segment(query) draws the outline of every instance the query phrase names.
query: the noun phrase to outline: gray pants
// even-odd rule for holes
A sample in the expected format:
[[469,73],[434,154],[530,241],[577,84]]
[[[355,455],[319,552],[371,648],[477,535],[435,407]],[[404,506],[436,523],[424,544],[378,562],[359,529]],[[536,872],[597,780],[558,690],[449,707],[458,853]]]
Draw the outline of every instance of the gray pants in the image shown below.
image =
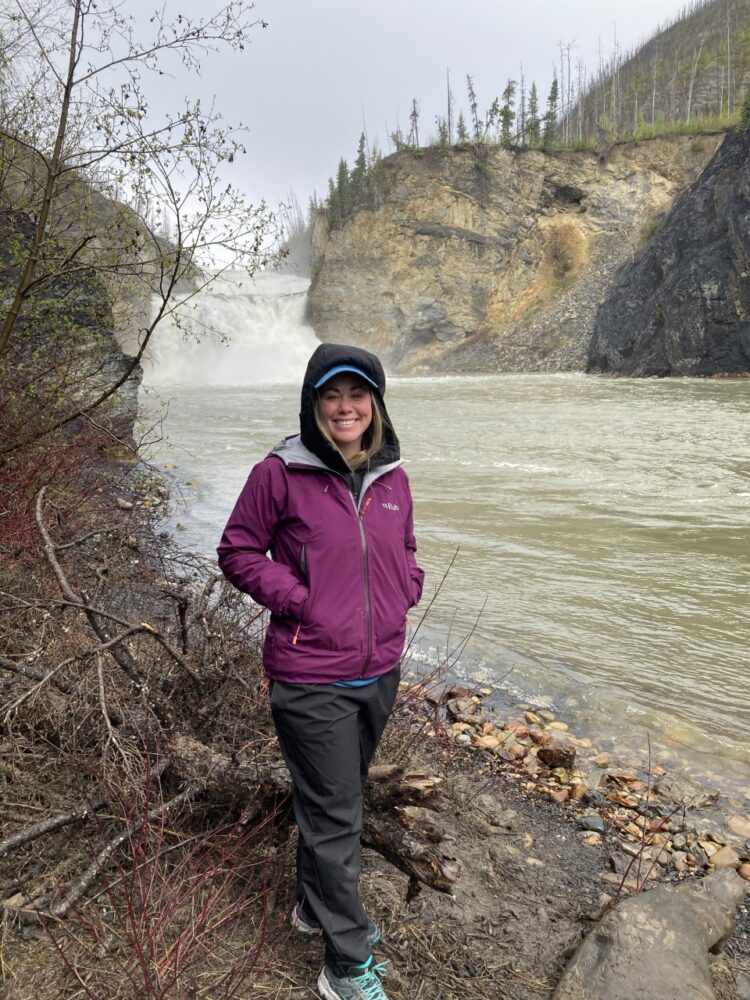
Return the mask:
[[270,688],[271,708],[282,752],[292,777],[294,788],[294,809],[299,831],[297,863],[298,887],[306,908],[323,928],[327,963],[339,968],[365,962],[371,952],[367,942],[368,921],[359,897],[360,845],[362,826],[362,792],[368,769],[393,705],[401,673],[395,668],[372,684],[355,689],[325,684],[290,684],[274,681]]

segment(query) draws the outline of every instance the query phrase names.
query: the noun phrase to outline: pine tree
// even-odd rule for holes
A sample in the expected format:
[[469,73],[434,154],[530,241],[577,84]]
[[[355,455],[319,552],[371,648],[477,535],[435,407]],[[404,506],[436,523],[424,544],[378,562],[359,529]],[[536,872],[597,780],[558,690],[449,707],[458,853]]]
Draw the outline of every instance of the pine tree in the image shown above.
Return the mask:
[[411,128],[409,138],[412,145],[417,148],[419,147],[419,133],[418,129],[419,115],[419,106],[417,100],[414,98],[412,102],[412,108],[410,114],[410,124]]
[[442,148],[447,148],[450,144],[450,138],[449,127],[447,119],[436,115],[437,137],[437,145]]
[[473,137],[475,142],[481,141],[483,128],[478,115],[478,102],[471,75],[467,75],[467,87],[473,132]]
[[351,193],[353,206],[357,207],[365,205],[368,200],[368,168],[366,148],[366,137],[363,131],[359,140],[357,154],[350,178]]
[[336,185],[333,179],[329,177],[328,188],[328,197],[326,203],[327,216],[329,229],[332,230],[340,228],[342,221],[340,201]]
[[460,111],[456,126],[457,132],[457,142],[459,145],[469,143],[470,138],[463,113]]
[[502,94],[503,104],[500,110],[501,132],[501,143],[506,149],[511,146],[513,124],[516,118],[516,114],[514,110],[516,87],[516,81],[508,80],[506,87]]
[[541,140],[541,134],[539,112],[539,104],[536,83],[532,82],[529,94],[527,118],[526,119],[526,136],[528,145],[532,148],[539,147]]
[[553,80],[547,102],[547,110],[544,116],[543,141],[543,148],[547,151],[551,150],[554,144],[556,135],[557,109],[559,93],[559,86],[556,76]]
[[337,175],[336,188],[340,213],[340,217],[342,221],[348,217],[351,213],[353,205],[351,179],[347,163],[345,159],[341,158],[339,164]]

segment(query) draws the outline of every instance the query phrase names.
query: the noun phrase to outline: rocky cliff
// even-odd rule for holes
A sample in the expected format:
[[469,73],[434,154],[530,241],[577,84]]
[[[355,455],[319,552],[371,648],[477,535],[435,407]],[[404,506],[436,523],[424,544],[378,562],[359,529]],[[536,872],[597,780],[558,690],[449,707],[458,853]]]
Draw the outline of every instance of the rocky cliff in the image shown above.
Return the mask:
[[665,138],[615,146],[605,162],[589,151],[553,153],[490,149],[481,160],[470,150],[403,152],[384,161],[386,195],[377,211],[361,210],[331,234],[319,219],[313,234],[312,283],[309,298],[310,320],[321,339],[354,342],[379,351],[391,369],[402,371],[571,370],[585,367],[596,312],[618,267],[634,254],[679,193],[698,176],[722,140],[722,135]]
[[589,358],[588,370],[638,376],[733,374],[750,372],[750,131],[729,134],[717,154],[694,185],[680,197],[653,239],[633,263],[622,271],[598,315]]

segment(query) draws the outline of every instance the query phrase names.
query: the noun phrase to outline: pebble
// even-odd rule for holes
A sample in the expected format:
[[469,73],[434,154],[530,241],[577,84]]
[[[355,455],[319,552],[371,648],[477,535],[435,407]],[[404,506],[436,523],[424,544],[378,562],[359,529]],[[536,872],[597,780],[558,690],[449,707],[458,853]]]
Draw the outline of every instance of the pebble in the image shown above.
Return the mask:
[[677,851],[684,851],[688,845],[688,837],[683,833],[676,833],[672,839],[672,846]]
[[687,870],[687,854],[681,851],[674,851],[671,857],[672,863],[676,871],[679,873],[683,872]]
[[500,740],[494,735],[485,735],[475,738],[474,745],[479,748],[489,750],[497,748],[500,744]]
[[698,867],[706,867],[708,863],[708,857],[699,845],[695,845],[688,851],[688,857],[691,857],[692,859]]
[[116,504],[119,509],[126,511],[132,510],[135,508],[133,503],[122,498],[116,498]]
[[530,710],[524,712],[526,721],[531,725],[535,725],[539,726],[543,725],[543,721],[539,715]]
[[744,879],[750,881],[750,863],[745,863],[741,864],[738,870],[739,875]]
[[472,738],[468,733],[462,732],[456,735],[455,740],[456,744],[460,746],[466,746],[472,744]]
[[595,832],[584,833],[584,835],[582,838],[582,842],[588,846],[599,846],[602,842],[602,838],[600,834]]
[[604,819],[598,814],[593,813],[582,816],[579,822],[579,826],[584,830],[600,833],[604,833],[605,829]]
[[544,709],[543,710],[539,710],[538,715],[543,721],[551,723],[555,721],[556,717],[554,713],[548,710]]
[[563,767],[572,767],[574,763],[576,754],[575,748],[569,744],[558,741],[553,741],[541,747],[538,752],[538,757],[541,762],[550,768]]
[[602,769],[605,769],[609,767],[610,760],[608,755],[605,753],[601,753],[596,755],[591,758],[591,762],[596,766]]
[[546,728],[559,731],[567,732],[569,728],[568,724],[558,721],[553,721],[548,723]]
[[561,804],[565,802],[569,797],[569,788],[562,788],[560,789],[545,789],[545,793],[550,800],[556,803]]
[[484,696],[489,696],[493,694],[493,690],[490,688],[486,687],[482,687],[479,689],[479,693]]

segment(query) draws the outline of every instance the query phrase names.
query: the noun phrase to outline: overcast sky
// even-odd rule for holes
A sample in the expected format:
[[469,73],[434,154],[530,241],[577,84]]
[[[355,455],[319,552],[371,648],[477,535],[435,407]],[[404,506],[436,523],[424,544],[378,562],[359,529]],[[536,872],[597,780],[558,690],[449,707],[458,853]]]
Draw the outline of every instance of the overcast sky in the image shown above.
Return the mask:
[[[369,141],[388,151],[387,135],[399,125],[407,132],[412,97],[420,101],[420,139],[434,131],[435,115],[445,113],[446,68],[450,73],[458,108],[467,111],[466,74],[472,74],[482,111],[502,91],[508,78],[518,79],[522,61],[527,82],[536,79],[542,100],[546,99],[561,41],[575,43],[573,63],[580,58],[591,71],[597,66],[600,41],[606,57],[612,52],[615,28],[619,45],[626,50],[646,38],[680,11],[682,0],[483,0],[257,0],[255,12],[269,24],[252,32],[252,42],[243,53],[207,58],[201,78],[176,76],[166,87],[175,96],[189,92],[206,100],[213,96],[227,119],[248,125],[247,156],[237,163],[232,179],[254,200],[264,198],[274,206],[292,190],[304,207],[314,189],[322,197],[342,155],[352,164],[360,132],[366,124]],[[125,7],[135,12],[153,10],[153,0],[128,0]],[[211,0],[174,4],[176,10],[205,10]]]

